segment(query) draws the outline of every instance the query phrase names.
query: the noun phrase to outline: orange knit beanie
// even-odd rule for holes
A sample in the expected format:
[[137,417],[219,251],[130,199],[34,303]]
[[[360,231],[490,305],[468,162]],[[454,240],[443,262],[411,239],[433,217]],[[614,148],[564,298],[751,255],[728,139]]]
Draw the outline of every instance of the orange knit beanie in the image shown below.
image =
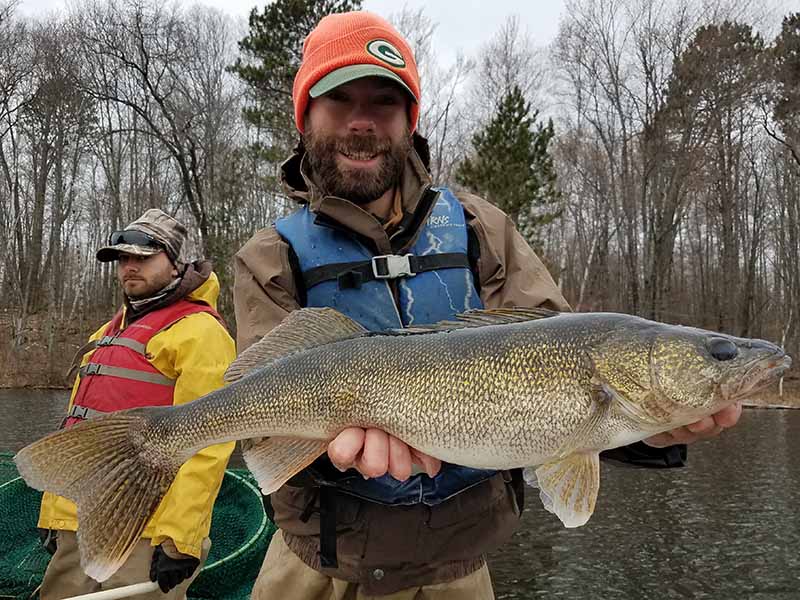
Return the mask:
[[302,133],[304,129],[304,116],[310,98],[316,98],[345,83],[367,76],[378,76],[392,79],[407,90],[413,98],[409,111],[410,131],[415,131],[419,112],[420,84],[414,56],[407,42],[388,21],[374,14],[364,11],[330,14],[324,17],[304,41],[302,62],[294,80],[293,97],[297,129]]

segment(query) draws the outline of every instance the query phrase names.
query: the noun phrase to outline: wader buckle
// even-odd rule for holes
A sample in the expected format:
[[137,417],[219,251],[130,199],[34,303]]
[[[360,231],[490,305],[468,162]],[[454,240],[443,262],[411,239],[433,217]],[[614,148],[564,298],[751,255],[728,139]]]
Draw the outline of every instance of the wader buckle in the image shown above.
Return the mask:
[[411,265],[410,260],[412,254],[404,255],[384,255],[376,256],[371,259],[372,269],[373,274],[376,279],[385,279],[401,277],[408,277],[416,275]]

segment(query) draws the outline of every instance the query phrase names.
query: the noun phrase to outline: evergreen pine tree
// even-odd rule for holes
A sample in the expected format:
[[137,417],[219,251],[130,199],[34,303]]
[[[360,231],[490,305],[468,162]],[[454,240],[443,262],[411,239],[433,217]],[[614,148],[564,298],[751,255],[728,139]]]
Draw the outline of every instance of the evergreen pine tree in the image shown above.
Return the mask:
[[525,100],[519,86],[514,86],[500,101],[494,116],[488,124],[474,135],[472,140],[473,154],[462,161],[456,171],[456,181],[494,204],[508,214],[529,242],[535,243],[537,228],[559,216],[560,195],[557,189],[556,176],[553,160],[548,151],[548,146],[554,135],[553,121],[548,121],[547,125],[537,124],[538,110],[531,114],[530,106]]
[[358,10],[361,6],[361,0],[277,0],[266,5],[260,13],[254,7],[249,16],[249,33],[239,42],[240,56],[231,68],[250,87],[252,104],[244,109],[245,119],[261,129],[263,136],[261,148],[268,160],[277,161],[283,159],[296,140],[292,99],[293,81],[302,57],[302,45],[305,38],[323,17],[331,13]]

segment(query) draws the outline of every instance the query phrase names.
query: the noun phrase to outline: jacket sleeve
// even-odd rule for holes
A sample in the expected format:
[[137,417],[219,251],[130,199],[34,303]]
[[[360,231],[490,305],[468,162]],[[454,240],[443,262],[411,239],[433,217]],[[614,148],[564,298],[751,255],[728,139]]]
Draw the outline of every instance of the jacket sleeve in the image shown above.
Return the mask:
[[[236,356],[233,340],[221,324],[212,316],[205,312],[185,317],[166,330],[153,337],[148,345],[148,350],[153,356],[151,363],[168,377],[175,378],[174,401],[176,405],[192,401],[221,387],[225,370]],[[204,448],[182,465],[177,476],[152,518],[145,533],[153,545],[157,545],[171,537],[180,552],[200,558],[202,542],[209,532],[213,505],[220,488],[227,463],[235,444],[230,442]]]
[[288,243],[282,239],[275,229],[272,227],[258,231],[234,257],[234,306],[237,329],[237,348],[240,353],[262,337],[281,322],[289,313],[300,308],[297,298],[297,292],[290,264]]
[[640,441],[632,444],[604,451],[600,455],[600,459],[622,463],[628,466],[654,468],[671,468],[682,467],[687,464],[687,444],[679,444],[662,448],[652,447]]
[[545,266],[515,227],[512,221],[500,210],[488,202],[476,196],[463,193],[458,196],[464,207],[468,224],[476,235],[479,247],[478,272],[481,289],[481,297],[486,308],[517,307],[543,307],[559,311],[567,311],[571,309]]
[[[543,307],[561,311],[570,311],[571,309],[544,265],[504,213],[484,200],[469,194],[460,194],[459,198],[464,206],[468,224],[475,232],[479,246],[478,270],[482,300],[487,308],[519,306],[526,307]],[[685,466],[687,459],[687,445],[677,445],[664,448],[651,447],[642,442],[637,443],[603,452],[601,458],[635,466],[655,468],[668,468]]]

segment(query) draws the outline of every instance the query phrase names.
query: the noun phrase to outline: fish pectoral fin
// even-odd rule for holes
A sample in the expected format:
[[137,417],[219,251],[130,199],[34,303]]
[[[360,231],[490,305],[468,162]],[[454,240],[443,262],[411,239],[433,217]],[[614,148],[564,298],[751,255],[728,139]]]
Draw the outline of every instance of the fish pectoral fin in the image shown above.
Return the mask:
[[524,469],[523,476],[528,485],[539,488],[541,499],[545,508],[559,517],[565,527],[572,528],[584,525],[593,514],[599,488],[599,476],[600,472],[598,452],[576,452],[562,459],[541,465],[535,468],[531,467]]
[[248,467],[258,482],[263,494],[268,495],[280,488],[286,481],[309,465],[326,451],[329,442],[325,440],[317,440],[285,437],[264,438],[249,446],[243,446],[243,456]]
[[305,350],[342,340],[363,335],[367,331],[360,324],[332,308],[319,308],[314,307],[298,309],[289,314],[283,321],[260,340],[243,351],[229,367],[224,376],[226,383],[232,383],[240,379],[250,372],[265,366],[282,357]]

